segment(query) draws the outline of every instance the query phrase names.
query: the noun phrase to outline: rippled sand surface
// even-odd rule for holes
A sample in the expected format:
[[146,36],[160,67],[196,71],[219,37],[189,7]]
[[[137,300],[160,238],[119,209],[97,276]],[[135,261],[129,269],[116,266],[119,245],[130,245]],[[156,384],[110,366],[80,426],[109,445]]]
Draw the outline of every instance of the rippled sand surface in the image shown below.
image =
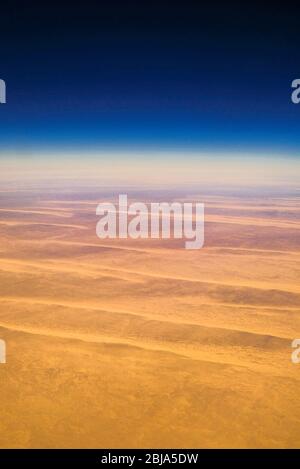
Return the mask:
[[[299,447],[300,441],[300,366],[291,363],[291,341],[300,336],[300,199],[295,195],[201,195],[198,200],[206,204],[205,247],[199,251],[186,251],[181,240],[99,240],[94,232],[98,218],[95,214],[96,205],[103,199],[103,194],[54,192],[46,191],[9,191],[1,193],[0,228],[0,337],[7,343],[7,363],[0,366],[0,447],[51,448],[88,447],[210,447]],[[181,200],[192,198],[188,193]]]

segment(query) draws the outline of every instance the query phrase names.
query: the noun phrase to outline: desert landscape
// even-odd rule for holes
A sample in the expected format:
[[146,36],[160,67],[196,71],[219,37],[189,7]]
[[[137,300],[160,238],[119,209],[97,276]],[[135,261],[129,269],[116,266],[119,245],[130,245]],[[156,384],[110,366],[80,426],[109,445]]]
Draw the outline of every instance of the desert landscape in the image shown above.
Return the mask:
[[13,448],[183,448],[294,448],[300,445],[300,401],[298,397],[300,366],[291,362],[291,341],[300,336],[300,201],[297,190],[237,190],[211,191],[191,189],[130,190],[131,200],[191,200],[205,202],[205,244],[201,250],[184,250],[181,240],[99,240],[96,235],[96,205],[103,200],[113,200],[120,189],[82,187],[3,187],[0,193],[0,258],[0,336],[7,344],[7,364],[0,364],[0,448]]

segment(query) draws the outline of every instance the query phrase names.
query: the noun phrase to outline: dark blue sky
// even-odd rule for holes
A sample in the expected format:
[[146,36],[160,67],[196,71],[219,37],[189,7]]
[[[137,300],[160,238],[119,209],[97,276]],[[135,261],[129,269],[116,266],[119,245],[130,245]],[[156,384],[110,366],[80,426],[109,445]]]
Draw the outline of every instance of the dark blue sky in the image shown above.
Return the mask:
[[7,82],[7,105],[0,105],[0,149],[58,148],[118,146],[125,149],[142,147],[256,150],[297,154],[300,149],[300,107],[291,103],[291,83],[294,78],[300,78],[300,7],[281,7],[275,2],[270,6],[225,2],[208,2],[207,7],[196,1],[159,1],[111,1],[92,2],[9,2],[8,7],[1,6],[0,51],[0,77]]

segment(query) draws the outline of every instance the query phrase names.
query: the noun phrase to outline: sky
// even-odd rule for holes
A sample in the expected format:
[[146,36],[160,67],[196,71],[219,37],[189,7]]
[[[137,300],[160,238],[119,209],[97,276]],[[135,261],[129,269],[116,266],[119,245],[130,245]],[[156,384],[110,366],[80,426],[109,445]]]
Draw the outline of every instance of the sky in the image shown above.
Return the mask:
[[92,1],[82,2],[57,2],[55,6],[49,2],[7,2],[7,6],[1,6],[0,51],[0,77],[7,83],[7,104],[0,106],[0,155],[7,155],[11,152],[23,154],[33,151],[56,153],[75,150],[93,151],[105,148],[121,151],[145,149],[156,151],[195,151],[215,153],[230,152],[279,155],[300,158],[300,107],[291,102],[291,81],[300,77],[299,35],[300,27],[300,7],[284,8],[275,2],[270,6],[257,3],[207,2],[206,7],[195,1]]

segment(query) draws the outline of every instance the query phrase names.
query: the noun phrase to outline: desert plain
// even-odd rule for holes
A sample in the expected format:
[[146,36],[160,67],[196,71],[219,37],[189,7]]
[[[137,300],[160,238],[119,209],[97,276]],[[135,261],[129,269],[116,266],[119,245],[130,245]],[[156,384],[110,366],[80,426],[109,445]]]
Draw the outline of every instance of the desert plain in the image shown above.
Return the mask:
[[271,448],[295,448],[300,446],[300,366],[291,362],[292,341],[300,336],[300,205],[299,190],[242,191],[150,190],[130,190],[132,200],[198,200],[205,203],[205,244],[201,250],[184,250],[182,240],[99,240],[96,235],[96,206],[100,201],[113,199],[120,191],[116,188],[99,190],[86,188],[7,187],[0,191],[0,338],[6,341],[8,362],[0,365],[0,448],[7,448]]

